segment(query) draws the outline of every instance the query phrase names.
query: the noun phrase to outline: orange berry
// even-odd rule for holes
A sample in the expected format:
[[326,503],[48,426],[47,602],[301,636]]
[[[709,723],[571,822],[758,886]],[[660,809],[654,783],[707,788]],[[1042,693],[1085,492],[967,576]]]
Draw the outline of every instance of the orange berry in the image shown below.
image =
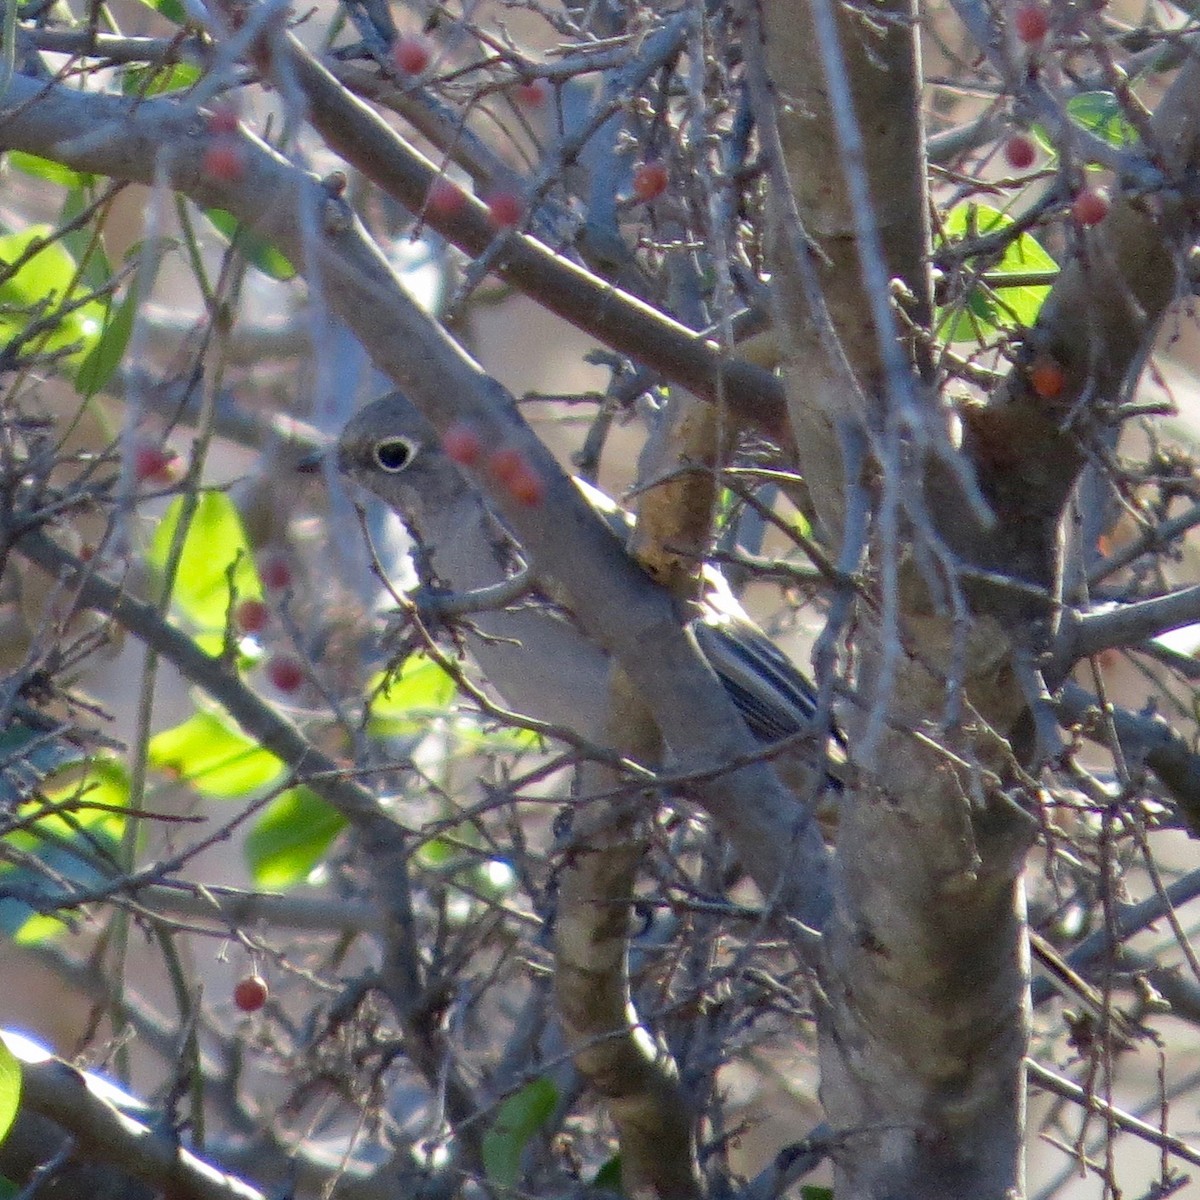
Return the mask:
[[546,80],[538,78],[518,83],[514,89],[514,96],[519,103],[527,108],[536,109],[543,107],[549,98],[550,92],[550,87]]
[[1019,6],[1015,11],[1013,17],[1016,36],[1023,44],[1032,45],[1041,42],[1049,31],[1049,17],[1046,8],[1037,3],[1027,3]]
[[638,165],[633,172],[632,184],[634,195],[639,201],[648,202],[658,198],[668,189],[669,177],[666,165],[660,161],[647,161]]
[[232,136],[222,135],[206,147],[202,160],[202,171],[210,178],[225,182],[234,182],[241,177],[245,169],[245,155],[242,147]]
[[398,39],[392,48],[391,54],[393,63],[398,70],[409,75],[416,76],[425,71],[432,59],[432,46],[427,38],[417,35],[408,35]]
[[267,1001],[269,994],[269,989],[264,979],[257,975],[251,975],[238,981],[234,988],[233,997],[236,1007],[242,1011],[249,1013],[261,1010]]
[[505,487],[511,497],[519,503],[529,507],[538,507],[545,499],[545,484],[540,474],[527,464],[522,463],[521,469],[511,478],[505,481]]
[[502,190],[491,193],[486,202],[491,224],[498,229],[510,229],[520,224],[525,214],[525,204],[523,199],[513,191]]
[[478,432],[470,424],[463,422],[456,422],[444,434],[442,440],[443,449],[449,458],[460,465],[469,467],[475,465],[481,457],[483,448]]
[[1037,358],[1031,365],[1028,372],[1029,385],[1037,396],[1044,400],[1053,400],[1059,397],[1064,390],[1066,382],[1065,373],[1060,363],[1048,356],[1044,355]]

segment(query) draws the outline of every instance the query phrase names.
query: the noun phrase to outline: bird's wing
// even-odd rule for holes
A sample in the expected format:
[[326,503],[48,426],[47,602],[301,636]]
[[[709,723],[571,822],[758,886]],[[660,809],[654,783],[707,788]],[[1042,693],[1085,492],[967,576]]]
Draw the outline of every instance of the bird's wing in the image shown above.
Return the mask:
[[707,614],[692,625],[698,644],[738,707],[751,732],[762,741],[775,741],[810,728],[816,710],[817,698],[812,684],[750,619],[737,620],[721,614]]

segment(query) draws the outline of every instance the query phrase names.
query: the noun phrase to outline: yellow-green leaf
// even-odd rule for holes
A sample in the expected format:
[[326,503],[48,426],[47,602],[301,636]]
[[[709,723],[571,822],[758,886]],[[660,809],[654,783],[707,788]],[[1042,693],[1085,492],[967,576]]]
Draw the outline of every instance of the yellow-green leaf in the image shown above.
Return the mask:
[[76,263],[49,225],[35,225],[15,233],[0,236],[0,275],[29,252],[29,258],[0,281],[0,337],[9,340],[25,332],[31,322],[60,314],[56,324],[30,342],[27,349],[45,352],[70,349],[69,361],[76,363],[92,349],[100,337],[105,317],[104,306],[92,299],[66,313],[62,312],[63,305],[79,295]]
[[430,718],[444,714],[455,694],[455,682],[436,662],[418,654],[409,657],[398,672],[380,672],[371,679],[367,691],[370,707],[368,730],[374,736],[406,736],[421,732],[428,724]]
[[44,790],[46,799],[53,804],[61,804],[78,798],[78,803],[71,808],[69,820],[59,816],[48,816],[37,823],[39,827],[66,837],[75,835],[75,830],[82,828],[94,834],[102,833],[117,843],[123,835],[126,817],[119,810],[128,807],[130,782],[128,771],[122,761],[103,755],[88,762],[82,777],[56,784],[50,780]]
[[0,1144],[5,1140],[19,1109],[22,1086],[22,1079],[20,1063],[2,1039],[0,1039]]
[[266,889],[285,889],[303,882],[326,855],[331,844],[345,826],[345,818],[309,788],[301,786],[284,791],[266,807],[245,839],[244,851],[256,885]]
[[[238,599],[262,597],[262,588],[242,521],[233,503],[222,491],[206,490],[200,494],[192,519],[188,527],[172,593],[172,602],[195,626],[209,630],[223,630],[232,598],[230,578]],[[147,556],[149,565],[161,573],[165,570],[184,506],[185,497],[177,497],[155,530]]]
[[76,376],[76,387],[82,396],[91,396],[103,389],[112,377],[124,356],[132,331],[137,312],[136,296],[132,291],[123,302],[109,307],[99,339],[82,361]]
[[[1058,270],[1055,261],[1030,234],[1023,232],[1012,239],[998,258],[985,264],[989,282],[975,284],[961,305],[945,309],[939,314],[939,335],[949,342],[986,340],[1003,330],[1011,330],[1032,325],[1050,289],[1050,283],[1029,283],[1030,275],[1048,275]],[[946,240],[952,242],[1000,233],[1014,225],[1011,217],[989,206],[970,203],[957,206],[947,214],[944,224]],[[1004,283],[1005,275],[1014,278],[1011,285]]]
[[225,723],[213,713],[198,712],[179,725],[158,734],[149,741],[148,761],[157,768],[173,772],[202,794],[218,798],[234,799],[242,798],[279,782],[284,773],[284,763],[235,727]]
[[68,188],[80,188],[91,184],[95,178],[92,174],[78,172],[55,161],[22,151],[9,151],[8,162],[12,167],[22,172]]
[[490,1184],[499,1189],[512,1189],[520,1178],[521,1156],[529,1141],[551,1116],[558,1101],[558,1089],[548,1077],[538,1077],[505,1100],[500,1107],[496,1120],[484,1137],[482,1152],[485,1171]]
[[236,239],[237,248],[246,259],[262,272],[279,281],[286,282],[295,276],[296,270],[289,260],[270,243],[240,222],[229,212],[219,209],[204,209],[205,215],[215,228],[231,243]]

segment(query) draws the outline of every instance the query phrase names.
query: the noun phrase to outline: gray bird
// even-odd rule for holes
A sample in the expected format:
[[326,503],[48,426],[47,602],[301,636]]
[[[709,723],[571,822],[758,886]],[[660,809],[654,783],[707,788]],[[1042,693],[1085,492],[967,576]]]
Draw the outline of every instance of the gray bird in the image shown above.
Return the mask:
[[[519,546],[467,476],[448,458],[432,425],[398,392],[369,403],[346,425],[336,448],[338,470],[382,499],[399,516],[427,555],[435,575],[457,594],[492,587],[509,579],[524,565]],[[587,637],[561,606],[528,595],[515,604],[473,611],[464,632],[467,648],[485,678],[510,709],[599,738],[606,718],[608,663],[604,651]],[[718,572],[709,572],[700,614],[692,622],[697,641],[755,737],[765,743],[811,729],[817,698],[809,681],[743,611]],[[602,493],[577,479],[583,493],[616,532],[627,532],[632,519]]]
[[[347,424],[337,445],[337,468],[386,502],[402,519],[430,557],[435,573],[457,593],[501,585],[524,565],[519,546],[474,485],[445,454],[436,431],[404,396],[394,392],[368,405]],[[606,716],[608,665],[604,652],[584,635],[563,607],[535,600],[472,612],[464,638],[481,672],[509,708],[601,740]],[[811,730],[817,699],[811,683],[744,612],[717,571],[707,572],[702,612],[691,622],[697,641],[753,734],[764,743]],[[1034,934],[1031,946],[1034,956],[1048,970],[1052,985],[1097,1014],[1103,1002],[1097,991],[1069,968],[1046,940]],[[806,800],[816,778],[813,752],[803,752],[775,760],[784,781]],[[627,538],[633,519],[600,491],[577,479],[576,484],[621,540]],[[817,815],[833,831],[842,785],[838,777],[842,764],[834,760],[827,767]],[[1108,1019],[1118,1039],[1129,1040],[1137,1029],[1110,1008]]]

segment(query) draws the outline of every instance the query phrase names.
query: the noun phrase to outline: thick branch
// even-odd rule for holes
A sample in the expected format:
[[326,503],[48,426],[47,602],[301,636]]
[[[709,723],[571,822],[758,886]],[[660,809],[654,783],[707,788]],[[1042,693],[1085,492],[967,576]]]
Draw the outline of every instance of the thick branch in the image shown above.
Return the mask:
[[1060,678],[1077,660],[1110,648],[1135,646],[1150,638],[1200,621],[1200,586],[1192,586],[1161,597],[1108,607],[1104,610],[1080,615],[1068,614],[1061,620],[1055,653],[1055,672]]
[[93,1160],[114,1166],[126,1175],[152,1185],[156,1190],[186,1200],[265,1200],[264,1193],[182,1148],[174,1138],[155,1133],[145,1125],[124,1114],[91,1091],[81,1073],[61,1060],[51,1059],[43,1063],[22,1063],[22,1108],[48,1119],[71,1135],[77,1149]]
[[[1020,871],[1033,831],[996,786],[1010,773],[1004,735],[1024,708],[1007,665],[1008,643],[996,625],[953,619],[950,596],[930,597],[934,567],[921,574],[908,546],[917,539],[931,562],[940,550],[932,531],[940,519],[967,519],[961,470],[920,379],[925,369],[919,340],[910,347],[911,369],[895,367],[900,322],[889,307],[888,279],[901,278],[911,321],[922,331],[930,328],[927,209],[915,6],[900,2],[862,8],[816,0],[800,5],[770,0],[761,6],[772,93],[756,106],[761,128],[776,124],[784,174],[775,176],[772,259],[781,343],[788,348],[787,392],[802,472],[828,531],[839,533],[852,498],[869,488],[875,504],[879,612],[862,611],[855,644],[861,689],[872,702],[873,755],[863,755],[863,717],[849,722],[850,756],[859,769],[842,802],[837,845],[835,910],[825,937],[820,1038],[823,1101],[832,1127],[837,1195],[863,1200],[894,1195],[1000,1198],[1020,1188],[1027,978]],[[842,455],[857,437],[876,461],[843,481]],[[947,717],[948,704],[966,695],[981,718],[962,729]],[[941,724],[955,760],[908,732]],[[841,53],[816,35],[833,10]]]
[[[668,1049],[638,1018],[631,1002],[628,974],[628,945],[634,879],[644,853],[644,839],[637,831],[644,804],[608,801],[589,805],[576,816],[561,875],[556,935],[555,996],[576,1065],[608,1106],[620,1137],[623,1180],[629,1196],[653,1196],[661,1200],[695,1200],[701,1194],[692,1128],[693,1118]],[[611,772],[597,766],[585,768],[584,780],[600,781]]]

